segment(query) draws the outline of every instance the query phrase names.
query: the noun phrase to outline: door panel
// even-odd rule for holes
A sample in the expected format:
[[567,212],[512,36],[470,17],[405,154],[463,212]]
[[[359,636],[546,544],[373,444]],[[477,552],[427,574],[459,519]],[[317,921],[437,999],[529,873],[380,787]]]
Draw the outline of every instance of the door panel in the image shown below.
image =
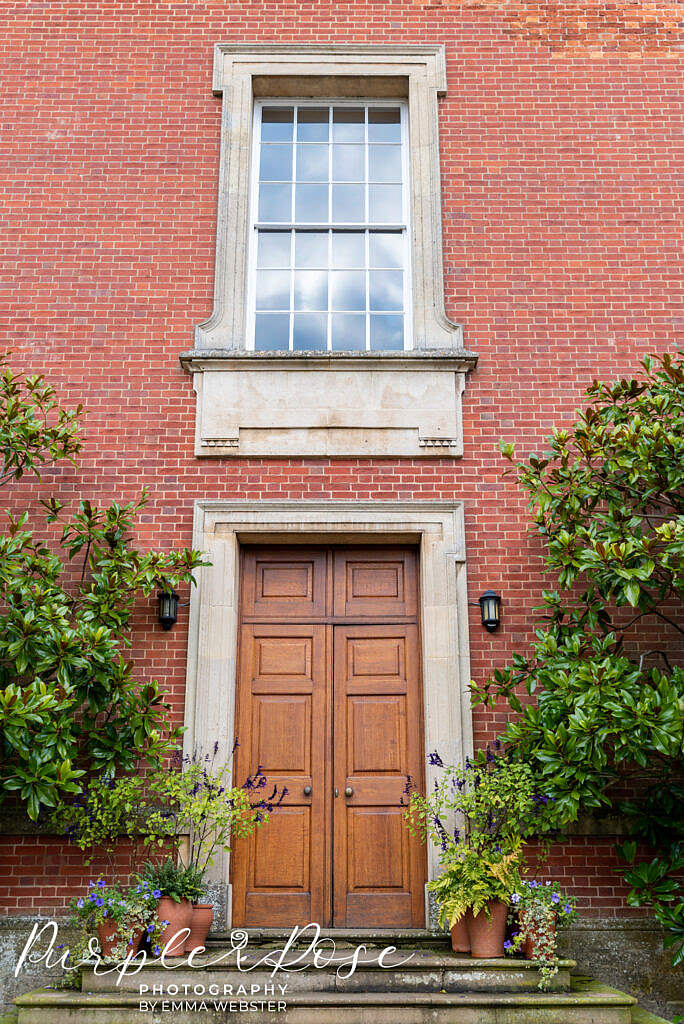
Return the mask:
[[337,549],[334,554],[334,612],[336,616],[356,619],[363,618],[379,619],[389,617],[417,617],[416,554],[410,549],[381,548],[372,550],[361,548],[357,549]]
[[[325,914],[324,859],[321,855],[330,800],[325,780],[325,749],[328,712],[325,625],[276,624],[242,626],[240,667],[236,775],[239,784],[260,765],[269,782],[266,797],[274,785],[287,788],[287,795],[266,826],[257,829],[252,837],[234,843],[234,914],[236,922],[246,925],[268,924],[290,926],[320,919]],[[311,787],[310,796],[304,793],[305,787]]]
[[334,923],[339,926],[382,925],[419,928],[425,920],[422,887],[424,855],[418,842],[412,840],[403,822],[401,804],[407,774],[420,774],[421,756],[420,736],[421,730],[417,632],[416,625],[360,626],[334,626],[334,730],[335,736],[334,783],[340,795],[333,803],[334,827]]
[[402,818],[406,774],[421,780],[423,761],[417,608],[417,556],[412,549],[378,548],[341,549],[265,547],[244,550],[241,595],[242,616],[238,684],[236,782],[262,767],[271,788],[286,786],[289,793],[267,823],[247,840],[236,841],[233,853],[233,925],[291,926],[316,921],[322,925],[418,927],[424,926],[425,851],[409,835]]
[[244,618],[254,617],[284,620],[323,617],[326,610],[327,555],[326,550],[270,547],[268,548],[246,549],[243,558],[242,613]]

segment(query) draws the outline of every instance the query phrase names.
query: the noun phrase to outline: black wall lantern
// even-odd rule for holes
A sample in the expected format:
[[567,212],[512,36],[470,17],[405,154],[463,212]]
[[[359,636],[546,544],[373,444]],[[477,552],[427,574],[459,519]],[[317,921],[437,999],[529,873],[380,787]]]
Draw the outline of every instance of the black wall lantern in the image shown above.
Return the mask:
[[175,591],[160,591],[158,595],[159,608],[158,611],[158,618],[163,630],[169,631],[176,622],[178,615],[178,608],[179,598]]
[[500,625],[501,596],[492,590],[486,590],[479,599],[482,625],[490,632],[496,631]]

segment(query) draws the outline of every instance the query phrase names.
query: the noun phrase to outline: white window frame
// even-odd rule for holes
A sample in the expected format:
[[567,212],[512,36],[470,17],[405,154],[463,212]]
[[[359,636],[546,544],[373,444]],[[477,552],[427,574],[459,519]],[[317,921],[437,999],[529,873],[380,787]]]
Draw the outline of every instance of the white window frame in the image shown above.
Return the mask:
[[[403,293],[404,345],[402,351],[412,350],[414,346],[412,298],[413,294],[412,263],[410,152],[409,104],[403,99],[322,98],[260,97],[254,100],[250,169],[249,222],[246,293],[246,349],[255,351],[257,254],[259,230],[289,231],[293,238],[296,231],[326,231],[331,240],[333,230],[364,231],[367,246],[370,232],[401,231],[403,242]],[[332,118],[332,107],[398,108],[400,112],[402,164],[402,222],[389,224],[364,222],[341,222],[317,223],[293,221],[289,223],[262,223],[258,221],[259,175],[261,135],[261,118],[263,107],[328,107]],[[370,314],[368,290],[368,252],[366,252],[366,350],[382,356],[382,350],[370,350]],[[332,351],[331,311],[328,307],[327,350],[319,350],[319,354]],[[293,315],[291,294],[290,299],[290,312],[289,351],[293,351]],[[366,210],[368,211],[368,176],[366,172]],[[367,131],[364,143],[367,161],[368,157]],[[296,136],[293,140],[294,161],[296,162]],[[331,187],[332,178],[330,165],[327,186]],[[330,161],[332,158],[332,137],[330,136]],[[293,164],[293,180],[297,170]]]

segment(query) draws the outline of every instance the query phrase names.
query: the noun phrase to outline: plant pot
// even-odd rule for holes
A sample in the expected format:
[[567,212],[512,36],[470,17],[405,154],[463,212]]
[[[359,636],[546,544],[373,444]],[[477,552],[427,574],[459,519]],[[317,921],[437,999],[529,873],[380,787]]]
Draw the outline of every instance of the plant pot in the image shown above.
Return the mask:
[[209,904],[197,904],[192,906],[192,915],[190,927],[190,933],[185,944],[185,951],[187,955],[195,950],[205,946],[207,936],[213,920],[213,907]]
[[467,926],[470,940],[471,954],[474,958],[483,959],[503,957],[504,953],[504,943],[508,908],[506,904],[497,900],[488,902],[489,917],[484,908],[476,915],[472,915],[467,922]]
[[[113,947],[121,941],[121,936],[118,925],[112,921],[97,926],[97,932],[103,958],[110,958],[114,956]],[[133,952],[137,952],[142,938],[144,934],[144,929],[142,929],[132,935],[133,943],[127,950],[132,949]]]
[[450,928],[452,951],[456,953],[460,953],[469,954],[471,949],[468,928],[468,918],[472,918],[472,913],[469,908],[461,919]]
[[[166,920],[170,923],[164,928],[158,941],[159,945],[163,951],[169,942],[177,932],[181,932],[185,929],[189,929],[192,918],[192,906],[189,900],[182,900],[178,903],[168,897],[162,897],[157,907],[157,920]],[[187,935],[182,933],[167,947],[165,955],[171,957],[183,956]]]
[[[525,959],[532,960],[545,959],[547,951],[543,947],[540,937],[544,934],[539,927],[536,927],[532,924],[525,926],[524,919],[520,921],[527,933],[524,942],[523,948]],[[549,925],[549,930],[550,935],[555,937],[556,929],[556,915],[554,911],[552,920]]]
[[105,922],[97,926],[97,932],[101,950],[102,957],[106,959],[113,956],[113,948],[120,939],[116,922]]

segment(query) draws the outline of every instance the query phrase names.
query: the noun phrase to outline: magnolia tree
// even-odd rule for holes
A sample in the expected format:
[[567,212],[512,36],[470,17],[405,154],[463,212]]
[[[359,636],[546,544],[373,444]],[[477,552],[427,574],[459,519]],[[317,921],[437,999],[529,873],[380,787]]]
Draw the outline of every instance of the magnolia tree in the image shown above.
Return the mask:
[[[543,593],[544,606],[530,654],[516,654],[511,665],[474,689],[474,703],[487,704],[503,697],[516,713],[503,738],[520,757],[532,763],[565,822],[574,821],[581,812],[620,811],[632,836],[621,847],[632,905],[652,904],[661,923],[671,932],[666,940],[677,963],[684,959],[684,898],[681,881],[684,864],[684,752],[683,742],[684,672],[675,655],[682,652],[684,581],[684,368],[681,351],[677,356],[645,359],[641,378],[607,384],[595,382],[587,392],[589,403],[570,429],[554,431],[547,454],[516,462],[512,445],[501,446],[530,500],[535,525],[546,546],[546,568],[557,580],[557,588]],[[652,861],[637,861],[637,840],[659,850]],[[525,691],[537,699],[522,706],[519,695]]]
[[[0,793],[20,800],[33,820],[43,808],[53,808],[64,798],[79,793],[91,771],[121,772],[133,768],[142,758],[153,764],[178,743],[179,730],[168,726],[169,707],[157,682],[137,680],[125,653],[131,644],[131,616],[137,595],[149,596],[158,586],[166,589],[193,581],[193,570],[202,563],[198,552],[187,549],[168,552],[138,551],[131,538],[135,518],[145,503],[144,493],[140,501],[99,509],[84,501],[69,515],[55,498],[42,502],[46,524],[57,524],[58,539],[51,545],[33,535],[26,513],[16,518],[8,514],[8,526],[0,538]],[[81,447],[78,431],[79,408],[68,412],[58,406],[53,389],[40,377],[13,374],[5,357],[0,357],[0,483],[6,484],[27,474],[39,476],[41,467],[59,460],[75,461]]]

